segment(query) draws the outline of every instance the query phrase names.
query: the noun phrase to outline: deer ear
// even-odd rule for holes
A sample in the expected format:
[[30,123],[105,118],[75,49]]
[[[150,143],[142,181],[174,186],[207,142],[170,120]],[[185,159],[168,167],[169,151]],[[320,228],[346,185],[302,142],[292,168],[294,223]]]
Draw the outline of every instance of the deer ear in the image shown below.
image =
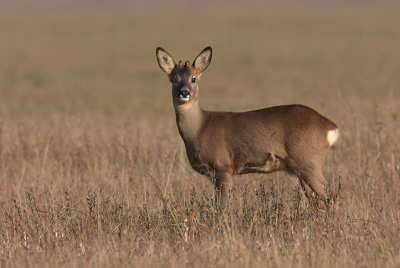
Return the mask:
[[168,74],[170,74],[175,67],[175,65],[176,65],[174,60],[163,48],[159,47],[158,47],[156,51],[157,60],[159,65],[162,70]]
[[197,69],[199,73],[201,73],[205,70],[206,70],[210,63],[211,63],[212,55],[212,51],[211,47],[207,47],[197,56],[192,65],[195,69]]

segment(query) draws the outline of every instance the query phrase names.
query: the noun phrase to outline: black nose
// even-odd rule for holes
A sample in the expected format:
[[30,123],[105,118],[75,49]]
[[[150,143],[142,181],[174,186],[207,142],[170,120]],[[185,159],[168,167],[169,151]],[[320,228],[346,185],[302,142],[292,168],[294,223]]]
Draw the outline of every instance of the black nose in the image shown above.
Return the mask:
[[180,91],[179,96],[180,97],[187,98],[185,97],[190,97],[190,92],[186,90],[182,90],[184,91]]

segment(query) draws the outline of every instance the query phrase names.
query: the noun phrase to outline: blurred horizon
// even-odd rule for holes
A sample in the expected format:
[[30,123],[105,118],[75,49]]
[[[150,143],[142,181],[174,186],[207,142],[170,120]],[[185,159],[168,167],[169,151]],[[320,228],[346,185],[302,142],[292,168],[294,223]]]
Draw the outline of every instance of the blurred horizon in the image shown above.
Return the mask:
[[96,112],[104,114],[134,111],[138,116],[143,112],[173,114],[168,81],[155,61],[155,48],[161,46],[176,59],[192,60],[205,46],[212,46],[214,55],[210,68],[204,73],[200,82],[200,101],[203,109],[238,111],[256,109],[269,106],[293,103],[301,103],[317,109],[335,105],[341,97],[356,108],[360,101],[366,103],[372,110],[376,102],[388,101],[399,98],[399,84],[400,54],[398,47],[400,40],[400,27],[398,22],[398,12],[400,5],[397,1],[338,1],[315,2],[311,1],[287,1],[213,2],[175,1],[171,3],[162,1],[58,1],[39,0],[35,1],[2,1],[0,5],[0,28],[2,36],[0,43],[0,104],[2,113],[15,119],[40,117],[45,118],[55,114],[73,114],[79,116]]

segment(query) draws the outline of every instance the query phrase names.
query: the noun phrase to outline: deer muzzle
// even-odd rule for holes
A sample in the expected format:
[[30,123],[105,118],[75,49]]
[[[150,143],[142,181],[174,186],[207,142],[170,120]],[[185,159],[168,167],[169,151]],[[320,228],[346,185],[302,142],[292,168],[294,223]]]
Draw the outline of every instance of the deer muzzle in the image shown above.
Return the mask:
[[189,101],[191,96],[190,92],[186,89],[184,88],[182,89],[181,89],[178,95],[180,101],[185,102]]

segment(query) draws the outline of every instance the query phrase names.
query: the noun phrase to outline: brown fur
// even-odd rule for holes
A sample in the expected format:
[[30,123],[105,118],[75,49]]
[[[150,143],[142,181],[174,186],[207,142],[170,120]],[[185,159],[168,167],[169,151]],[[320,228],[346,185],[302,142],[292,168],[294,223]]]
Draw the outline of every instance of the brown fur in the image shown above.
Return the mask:
[[[225,201],[232,186],[232,176],[237,174],[258,173],[268,173],[281,170],[298,176],[307,196],[311,196],[314,192],[326,202],[328,197],[327,190],[328,183],[323,176],[321,170],[325,157],[330,147],[327,137],[328,131],[337,129],[337,125],[311,108],[301,105],[286,105],[239,113],[203,111],[200,107],[198,101],[198,88],[197,83],[201,74],[209,65],[211,61],[212,51],[209,46],[197,56],[192,65],[180,61],[177,65],[169,54],[161,48],[157,48],[157,57],[160,68],[166,72],[173,85],[172,92],[178,130],[185,144],[188,158],[191,165],[196,171],[209,177],[214,183],[217,196]],[[183,101],[180,97],[182,91],[190,92],[190,99]]]

